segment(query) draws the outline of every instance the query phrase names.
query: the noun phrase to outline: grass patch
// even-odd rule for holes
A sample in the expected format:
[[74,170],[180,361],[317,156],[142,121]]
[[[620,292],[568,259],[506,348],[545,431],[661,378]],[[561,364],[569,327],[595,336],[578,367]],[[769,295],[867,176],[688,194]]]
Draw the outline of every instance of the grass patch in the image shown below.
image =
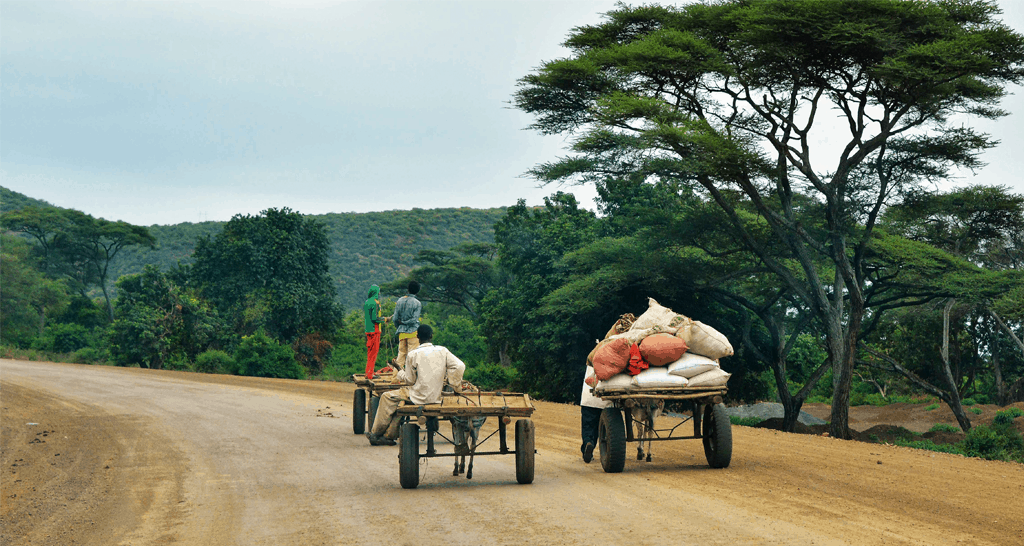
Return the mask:
[[960,432],[960,428],[952,424],[944,423],[937,423],[930,428],[928,432]]
[[742,426],[746,426],[751,427],[759,424],[764,421],[760,418],[754,417],[748,417],[730,416],[730,420],[733,425]]
[[983,413],[983,410],[980,408],[973,407],[968,410],[975,415],[979,415]]
[[923,408],[927,411],[932,411],[936,409],[938,409],[939,405],[938,403],[933,403]]

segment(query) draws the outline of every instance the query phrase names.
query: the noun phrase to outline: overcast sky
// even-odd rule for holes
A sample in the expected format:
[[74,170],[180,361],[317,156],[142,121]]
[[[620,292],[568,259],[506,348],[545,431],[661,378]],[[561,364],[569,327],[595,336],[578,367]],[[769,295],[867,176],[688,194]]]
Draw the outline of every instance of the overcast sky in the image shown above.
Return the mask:
[[[305,214],[467,206],[478,208],[509,206],[521,197],[534,206],[558,187],[540,188],[522,173],[561,154],[566,141],[524,130],[533,118],[508,106],[517,81],[542,62],[567,55],[559,45],[574,26],[597,23],[614,1],[328,2],[283,3],[227,2],[4,2],[0,10],[0,186],[100,217],[143,225],[220,220],[284,205]],[[983,157],[990,166],[955,183],[1005,184],[1024,194],[1021,169],[1024,164],[1024,90],[1017,87],[1001,106],[1014,114],[995,123],[964,121],[999,138],[1003,144]],[[1016,31],[1024,31],[1024,1],[1003,1],[1004,19]],[[593,190],[575,191],[589,205]]]

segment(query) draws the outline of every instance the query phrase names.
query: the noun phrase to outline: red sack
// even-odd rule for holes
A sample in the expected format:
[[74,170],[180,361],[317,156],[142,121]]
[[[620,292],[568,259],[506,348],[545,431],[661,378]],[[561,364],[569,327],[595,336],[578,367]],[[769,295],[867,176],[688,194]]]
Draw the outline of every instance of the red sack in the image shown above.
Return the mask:
[[626,371],[628,375],[637,375],[644,370],[649,368],[649,364],[645,361],[643,359],[638,345],[632,345],[630,348],[630,356],[628,365]]
[[630,345],[628,340],[620,338],[608,341],[599,346],[594,354],[593,363],[595,374],[599,380],[606,380],[622,372],[629,365],[630,357]]
[[651,366],[666,366],[682,357],[688,348],[685,341],[671,334],[663,333],[651,335],[643,339],[639,345],[639,350],[643,360],[647,361]]

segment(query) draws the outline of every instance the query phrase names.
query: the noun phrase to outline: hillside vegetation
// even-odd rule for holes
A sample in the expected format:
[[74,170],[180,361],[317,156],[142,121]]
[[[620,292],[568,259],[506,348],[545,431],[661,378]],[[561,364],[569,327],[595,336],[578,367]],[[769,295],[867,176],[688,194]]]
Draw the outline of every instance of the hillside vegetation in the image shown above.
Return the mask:
[[[340,303],[347,309],[359,308],[365,298],[365,293],[370,284],[382,284],[407,274],[415,266],[414,259],[420,250],[446,250],[462,243],[493,242],[493,224],[504,215],[505,209],[446,208],[442,209],[420,209],[365,213],[334,213],[322,215],[306,215],[324,224],[330,241],[329,274],[336,284]],[[154,249],[139,247],[125,248],[111,264],[111,278],[116,279],[124,275],[139,273],[149,263],[165,272],[178,263],[189,264],[198,238],[219,234],[226,222],[184,223],[172,225],[154,225],[147,227],[157,241]],[[3,211],[17,210],[25,206],[53,206],[47,203],[1,187]]]

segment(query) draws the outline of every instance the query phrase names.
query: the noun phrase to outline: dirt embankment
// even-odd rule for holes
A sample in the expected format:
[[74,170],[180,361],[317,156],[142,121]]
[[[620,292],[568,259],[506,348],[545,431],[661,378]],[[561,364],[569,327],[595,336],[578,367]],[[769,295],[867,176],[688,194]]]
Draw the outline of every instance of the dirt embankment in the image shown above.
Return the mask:
[[421,486],[414,491],[399,488],[396,447],[373,447],[351,430],[352,385],[160,372],[0,360],[0,466],[0,543],[6,544],[475,544],[723,544],[947,544],[1018,545],[1024,542],[1024,465],[986,461],[909,449],[735,426],[732,466],[721,470],[708,469],[699,441],[656,443],[652,463],[628,460],[623,474],[605,474],[597,463],[583,465],[579,455],[579,408],[570,405],[537,403],[537,478],[532,485],[515,484],[514,457],[478,457],[473,480],[452,476],[449,459],[431,459],[421,466]]

